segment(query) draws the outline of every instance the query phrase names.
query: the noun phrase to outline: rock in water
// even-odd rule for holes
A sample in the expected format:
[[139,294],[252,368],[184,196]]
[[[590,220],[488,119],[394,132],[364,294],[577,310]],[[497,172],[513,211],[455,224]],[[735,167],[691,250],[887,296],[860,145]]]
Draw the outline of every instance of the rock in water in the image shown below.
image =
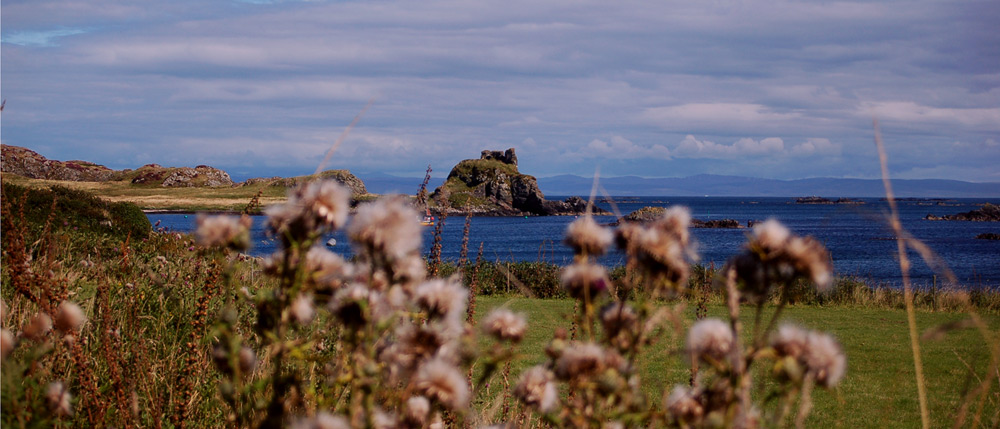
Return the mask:
[[[519,173],[517,166],[517,158],[514,147],[504,151],[483,150],[480,159],[463,160],[453,168],[445,182],[432,193],[431,200],[437,202],[438,208],[454,213],[464,213],[468,211],[478,215],[507,216],[538,215],[576,215],[585,214],[587,203],[576,196],[565,201],[548,201],[539,188],[535,177]],[[594,207],[594,214],[608,213],[603,210]]]

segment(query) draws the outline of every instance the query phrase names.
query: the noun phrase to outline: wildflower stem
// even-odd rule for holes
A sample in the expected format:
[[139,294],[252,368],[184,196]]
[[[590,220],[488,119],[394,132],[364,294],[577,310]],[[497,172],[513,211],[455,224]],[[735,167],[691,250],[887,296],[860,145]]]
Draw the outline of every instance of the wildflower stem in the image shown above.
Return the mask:
[[890,208],[890,215],[889,224],[897,238],[897,247],[904,290],[904,300],[906,309],[909,332],[914,363],[918,397],[921,417],[922,427],[926,429],[930,426],[927,404],[925,381],[922,365],[913,299],[913,291],[910,283],[909,270],[910,263],[906,251],[905,233],[899,219],[898,211],[889,177],[887,162],[887,157],[881,135],[877,118],[873,123],[875,135],[875,141],[878,151],[882,178],[885,189],[886,199]]

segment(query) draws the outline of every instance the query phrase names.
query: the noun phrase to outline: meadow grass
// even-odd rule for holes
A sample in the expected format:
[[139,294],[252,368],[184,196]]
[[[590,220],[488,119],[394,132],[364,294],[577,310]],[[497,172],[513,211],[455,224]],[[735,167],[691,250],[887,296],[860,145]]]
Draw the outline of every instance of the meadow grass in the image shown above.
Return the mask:
[[[259,363],[248,377],[249,399],[265,402],[273,390],[264,383],[273,358],[255,327],[267,292],[280,289],[278,278],[265,275],[263,262],[199,246],[191,235],[150,232],[148,222],[134,205],[111,205],[76,191],[61,189],[27,195],[4,183],[2,298],[8,307],[3,316],[3,329],[22,332],[34,315],[66,299],[79,304],[90,320],[77,332],[52,332],[34,339],[25,337],[3,363],[3,426],[232,427],[235,423],[223,393],[227,379],[212,361],[226,318],[233,333],[257,350]],[[920,419],[903,297],[898,290],[872,287],[848,278],[836,280],[829,293],[820,294],[808,285],[790,285],[791,304],[784,307],[781,319],[835,335],[849,359],[847,375],[834,391],[816,390],[809,427],[913,427]],[[916,291],[917,326],[920,333],[951,324],[939,340],[929,334],[921,343],[931,425],[950,426],[967,406],[966,425],[979,415],[984,425],[996,425],[1000,401],[994,380],[982,396],[966,395],[990,374],[990,349],[999,326],[996,291],[962,295],[961,291]],[[528,314],[529,327],[510,367],[493,375],[479,390],[467,423],[495,423],[512,418],[517,409],[510,392],[522,371],[548,359],[543,351],[559,327],[582,335],[574,326],[575,305],[560,284],[559,267],[542,263],[481,262],[464,268],[463,285],[477,284],[475,320],[480,321],[493,308],[502,307]],[[644,391],[654,408],[662,408],[662,394],[676,384],[688,384],[690,369],[681,353],[686,329],[695,321],[703,291],[707,317],[728,317],[717,272],[696,266],[686,294],[677,302],[659,302],[668,307],[683,304],[681,330],[665,329],[639,360]],[[341,324],[326,310],[309,326],[291,329],[298,336],[286,367],[312,388],[297,408],[337,406],[325,388],[324,362],[338,360]],[[44,394],[47,384],[62,379],[73,394],[74,415],[55,418]],[[769,384],[769,359],[760,359],[754,367],[755,396],[763,400]],[[959,311],[966,301],[983,314],[989,337],[966,326],[968,315]],[[771,315],[779,298],[771,295],[764,316]],[[623,281],[625,268],[609,273],[616,283]],[[440,270],[444,276],[455,272],[458,266],[446,264]],[[472,369],[479,375],[483,367],[482,357]],[[743,305],[742,312],[751,315],[753,306]],[[765,411],[776,401],[762,401]],[[245,413],[259,419],[260,410]]]
[[[914,378],[904,309],[839,306],[792,305],[784,310],[783,320],[813,329],[821,329],[834,335],[844,347],[848,358],[847,375],[836,391],[816,393],[815,408],[808,421],[809,427],[913,427],[921,424]],[[989,360],[989,354],[979,333],[972,329],[952,331],[943,338],[922,341],[925,374],[928,381],[930,413],[933,427],[950,426],[954,421],[965,394],[979,381]],[[523,354],[514,363],[513,374],[544,361],[543,350],[557,328],[569,328],[574,310],[572,299],[535,299],[518,296],[485,296],[478,299],[483,311],[502,306],[527,315],[530,330],[521,347]],[[688,383],[690,372],[679,352],[684,340],[666,336],[652,346],[643,362],[642,374],[648,394],[669,391],[672,385]],[[963,313],[920,311],[918,315],[918,328],[923,331],[949,323],[968,319]],[[1000,396],[995,392],[989,398],[983,413],[987,424],[995,424],[1000,407]],[[721,305],[709,305],[708,317],[724,317],[727,310]],[[1000,329],[1000,317],[991,314],[987,319],[992,330]],[[688,325],[694,318],[694,307],[686,311]]]

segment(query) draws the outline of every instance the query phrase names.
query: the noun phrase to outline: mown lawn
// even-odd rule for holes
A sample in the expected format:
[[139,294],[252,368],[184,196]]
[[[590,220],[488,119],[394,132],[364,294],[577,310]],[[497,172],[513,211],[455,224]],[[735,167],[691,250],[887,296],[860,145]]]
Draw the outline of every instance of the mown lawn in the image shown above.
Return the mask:
[[[848,357],[848,374],[835,391],[817,390],[814,396],[815,407],[808,421],[809,427],[919,427],[920,419],[914,368],[904,310],[843,307],[793,306],[785,309],[781,320],[832,333],[842,343]],[[989,362],[987,346],[981,334],[972,328],[950,332],[941,340],[922,340],[921,346],[932,427],[952,426],[963,400],[963,395],[980,381]],[[514,367],[514,381],[522,369],[545,361],[544,349],[556,327],[569,327],[574,304],[571,300],[488,297],[479,297],[476,316],[482,316],[492,308],[503,306],[528,315],[529,333],[521,347],[523,354]],[[649,349],[643,361],[644,385],[651,398],[655,398],[675,384],[688,382],[689,370],[682,357],[677,354],[684,341],[667,335]],[[966,314],[918,312],[917,320],[920,332],[942,324],[967,319]],[[983,419],[985,425],[995,424],[1000,394],[994,386],[984,404]],[[726,318],[726,310],[720,306],[709,307],[709,317]],[[1000,325],[1000,318],[992,315],[984,317],[994,332]],[[685,323],[690,324],[694,317],[693,308],[684,311]],[[757,390],[754,398],[757,403],[766,395]],[[977,408],[974,402],[966,426]],[[750,315],[751,307],[743,307],[743,312]],[[759,373],[768,370],[759,365]]]

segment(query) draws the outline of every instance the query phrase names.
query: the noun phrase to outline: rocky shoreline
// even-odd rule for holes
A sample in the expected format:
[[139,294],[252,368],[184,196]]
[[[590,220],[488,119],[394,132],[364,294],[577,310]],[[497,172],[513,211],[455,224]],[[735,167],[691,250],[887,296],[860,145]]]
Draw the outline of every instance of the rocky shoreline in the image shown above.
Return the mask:
[[938,221],[942,220],[959,221],[992,222],[1000,221],[1000,207],[989,203],[986,203],[979,209],[952,215],[937,216],[930,214],[926,215],[924,219],[927,220]]

